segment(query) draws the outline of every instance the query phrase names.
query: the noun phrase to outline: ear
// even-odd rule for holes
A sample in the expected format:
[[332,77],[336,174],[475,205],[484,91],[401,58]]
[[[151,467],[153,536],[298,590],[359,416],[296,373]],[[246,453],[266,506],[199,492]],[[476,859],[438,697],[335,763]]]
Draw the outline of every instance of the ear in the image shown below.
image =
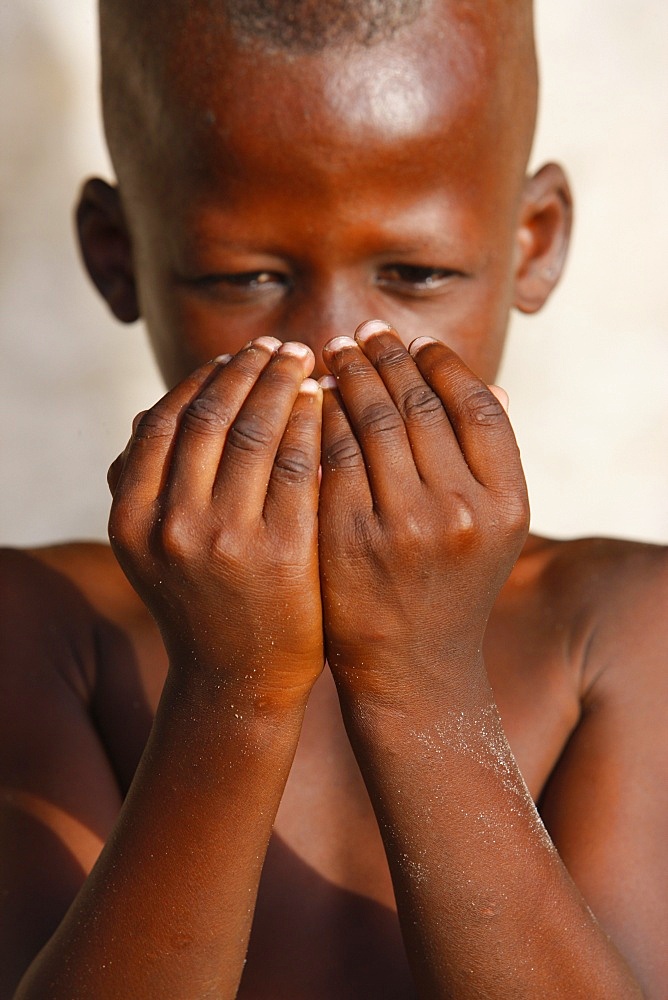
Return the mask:
[[572,198],[568,181],[561,167],[555,164],[547,164],[525,181],[517,237],[518,259],[515,281],[514,306],[522,312],[533,313],[542,307],[560,278],[568,250],[572,221]]
[[94,284],[116,317],[122,322],[131,323],[138,319],[139,311],[133,269],[131,242],[124,216],[117,187],[96,178],[87,181],[83,186],[76,209],[76,225],[82,257],[87,270]]

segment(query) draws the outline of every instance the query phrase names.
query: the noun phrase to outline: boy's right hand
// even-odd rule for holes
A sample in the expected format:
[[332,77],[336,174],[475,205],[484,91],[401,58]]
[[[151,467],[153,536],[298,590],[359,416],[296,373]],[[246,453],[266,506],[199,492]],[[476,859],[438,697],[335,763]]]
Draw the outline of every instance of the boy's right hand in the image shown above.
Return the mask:
[[234,356],[203,366],[137,419],[127,448],[111,467],[109,477],[113,498],[109,527],[111,545],[125,573],[156,619],[166,646],[172,671],[188,678],[198,675],[234,696],[234,706],[283,707],[304,700],[324,664],[317,544],[318,479],[322,391],[308,376],[315,364],[311,351],[301,345],[260,338]]

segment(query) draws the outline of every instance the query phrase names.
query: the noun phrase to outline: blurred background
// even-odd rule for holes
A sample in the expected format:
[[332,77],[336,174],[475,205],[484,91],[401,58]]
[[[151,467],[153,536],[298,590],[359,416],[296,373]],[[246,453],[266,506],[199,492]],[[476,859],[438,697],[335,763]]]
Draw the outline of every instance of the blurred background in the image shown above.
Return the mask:
[[[511,414],[522,451],[532,500],[534,531],[559,536],[607,534],[668,543],[668,8],[661,0],[537,0],[538,39],[542,68],[541,116],[533,164],[556,158],[568,168],[577,202],[573,249],[563,283],[548,306],[538,317],[515,317],[500,382],[511,394]],[[89,285],[76,256],[71,210],[81,178],[92,173],[111,176],[98,122],[95,0],[4,0],[0,6],[0,448],[3,475],[0,502],[0,543],[33,544],[75,538],[105,538],[108,501],[105,470],[127,440],[132,417],[163,392],[140,327],[117,325]]]

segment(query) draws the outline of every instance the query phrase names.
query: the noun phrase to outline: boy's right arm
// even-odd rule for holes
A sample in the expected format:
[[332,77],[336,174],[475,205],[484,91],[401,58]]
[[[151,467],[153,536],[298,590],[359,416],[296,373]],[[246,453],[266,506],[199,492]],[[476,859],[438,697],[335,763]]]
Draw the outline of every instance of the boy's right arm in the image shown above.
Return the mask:
[[[169,656],[170,669],[149,741],[131,788],[99,860],[56,931],[21,981],[17,998],[201,996],[234,997],[241,976],[260,874],[273,822],[295,750],[307,697],[323,664],[317,545],[320,391],[300,392],[310,360],[263,344],[244,350],[226,365],[209,365],[172,391],[140,420],[121,462],[116,464],[110,533],[119,561],[158,621]],[[78,762],[83,748],[62,718],[65,755]],[[60,877],[52,869],[43,876],[47,887]]]
[[96,619],[78,589],[29,554],[5,549],[0,556],[0,602],[2,610],[0,666],[0,957],[0,998],[11,998],[23,972],[54,931],[91,868],[119,813],[121,798],[118,783],[89,713],[95,677]]

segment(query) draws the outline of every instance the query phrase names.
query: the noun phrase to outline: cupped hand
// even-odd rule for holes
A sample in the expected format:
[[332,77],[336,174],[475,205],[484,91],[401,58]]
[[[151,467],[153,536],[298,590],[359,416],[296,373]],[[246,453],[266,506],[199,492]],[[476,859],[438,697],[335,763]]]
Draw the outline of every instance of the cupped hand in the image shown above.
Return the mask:
[[503,404],[445,344],[421,338],[406,349],[394,332],[376,320],[360,326],[355,338],[337,338],[326,346],[324,357],[332,375],[321,380],[324,388],[319,543],[326,654],[335,677],[358,691],[389,693],[429,683],[430,671],[439,684],[449,669],[454,684],[466,680],[467,671],[482,666],[481,646],[491,608],[520,551],[528,529],[528,501],[518,448]]
[[202,674],[249,697],[287,699],[307,693],[323,666],[322,618],[318,572],[317,521],[322,391],[309,376],[315,362],[309,348],[261,337],[232,358],[225,357],[202,367],[136,419],[129,445],[109,471],[113,500],[109,526],[110,540],[122,568],[158,622],[173,669],[183,675]]

